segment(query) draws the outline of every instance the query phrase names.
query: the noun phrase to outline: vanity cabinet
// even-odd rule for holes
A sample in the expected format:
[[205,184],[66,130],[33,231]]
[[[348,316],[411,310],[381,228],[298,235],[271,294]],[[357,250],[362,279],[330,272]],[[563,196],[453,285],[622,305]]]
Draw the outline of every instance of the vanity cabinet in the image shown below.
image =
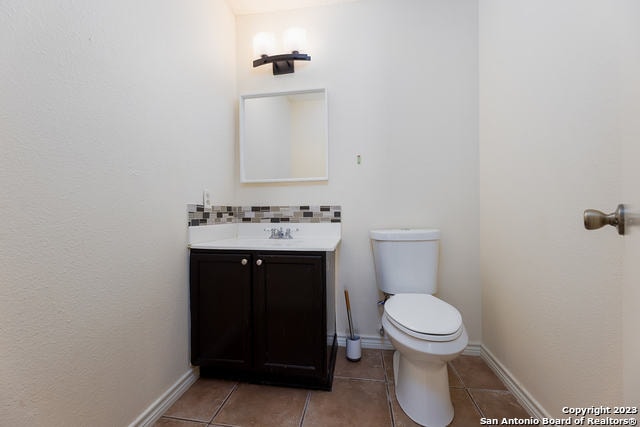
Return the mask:
[[251,318],[252,293],[250,256],[243,254],[192,251],[190,264],[191,336],[191,359],[193,365],[212,366],[234,369],[249,369],[252,363],[251,345],[252,331]]
[[193,365],[199,365],[203,376],[223,377],[268,383],[327,389],[331,388],[336,349],[334,275],[334,252],[191,250],[190,257],[191,327],[191,360]]

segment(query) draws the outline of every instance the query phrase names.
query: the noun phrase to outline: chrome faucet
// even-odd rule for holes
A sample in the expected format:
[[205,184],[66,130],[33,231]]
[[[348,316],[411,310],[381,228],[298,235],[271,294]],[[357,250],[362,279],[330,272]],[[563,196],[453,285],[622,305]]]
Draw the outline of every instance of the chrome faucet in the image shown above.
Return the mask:
[[278,228],[272,227],[274,228],[266,228],[265,231],[270,232],[269,240],[270,239],[293,239],[293,235],[292,232],[295,231],[299,231],[299,229],[292,230],[291,228],[287,228],[284,231],[282,227]]
[[282,228],[276,229],[278,228],[272,228],[271,231],[270,239],[282,239],[283,237],[283,230]]

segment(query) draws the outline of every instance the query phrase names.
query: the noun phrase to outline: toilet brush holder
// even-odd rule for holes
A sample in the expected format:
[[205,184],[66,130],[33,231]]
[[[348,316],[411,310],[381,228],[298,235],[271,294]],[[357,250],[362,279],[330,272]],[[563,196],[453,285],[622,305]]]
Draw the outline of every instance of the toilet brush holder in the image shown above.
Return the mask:
[[361,360],[361,341],[359,336],[354,336],[353,338],[347,337],[346,340],[346,359],[352,362],[357,362]]

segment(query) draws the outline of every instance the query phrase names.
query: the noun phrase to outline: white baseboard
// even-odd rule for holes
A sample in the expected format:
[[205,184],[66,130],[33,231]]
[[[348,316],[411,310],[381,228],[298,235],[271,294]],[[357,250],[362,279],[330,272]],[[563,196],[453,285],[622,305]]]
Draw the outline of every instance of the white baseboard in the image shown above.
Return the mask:
[[[393,350],[393,346],[387,338],[377,335],[360,335],[361,343],[362,348],[374,349]],[[337,339],[339,347],[346,347],[346,340],[347,336],[343,335],[338,335]]]
[[[370,335],[364,336],[361,336],[361,348],[389,350],[394,350],[394,348],[390,341],[385,337],[377,335]],[[462,354],[466,355],[477,356],[481,356],[481,345],[476,343],[469,343]],[[338,345],[342,347],[346,347],[346,336],[342,335],[338,335]]]
[[162,395],[154,402],[134,421],[128,427],[147,427],[153,425],[162,415],[164,413],[180,398],[199,377],[199,369],[194,367],[187,372]]
[[551,415],[541,406],[539,402],[532,397],[522,385],[521,383],[516,380],[509,370],[505,368],[503,364],[482,344],[480,347],[480,356],[504,383],[509,390],[518,400],[531,416],[540,419],[547,418],[551,418]]
[[473,356],[481,356],[481,345],[476,343],[469,343],[465,349],[462,354],[464,355]]

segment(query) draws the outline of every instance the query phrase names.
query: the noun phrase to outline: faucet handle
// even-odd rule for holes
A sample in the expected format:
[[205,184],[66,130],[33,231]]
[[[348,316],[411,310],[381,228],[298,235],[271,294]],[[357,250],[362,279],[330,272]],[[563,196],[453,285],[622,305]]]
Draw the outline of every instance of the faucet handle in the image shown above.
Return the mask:
[[272,228],[265,228],[264,231],[270,233],[269,238],[270,239],[277,239],[278,237],[278,230],[274,227],[270,227]]
[[292,228],[287,228],[285,232],[284,238],[287,239],[293,239],[293,235],[292,232],[296,232],[299,231],[299,228],[291,229]]

